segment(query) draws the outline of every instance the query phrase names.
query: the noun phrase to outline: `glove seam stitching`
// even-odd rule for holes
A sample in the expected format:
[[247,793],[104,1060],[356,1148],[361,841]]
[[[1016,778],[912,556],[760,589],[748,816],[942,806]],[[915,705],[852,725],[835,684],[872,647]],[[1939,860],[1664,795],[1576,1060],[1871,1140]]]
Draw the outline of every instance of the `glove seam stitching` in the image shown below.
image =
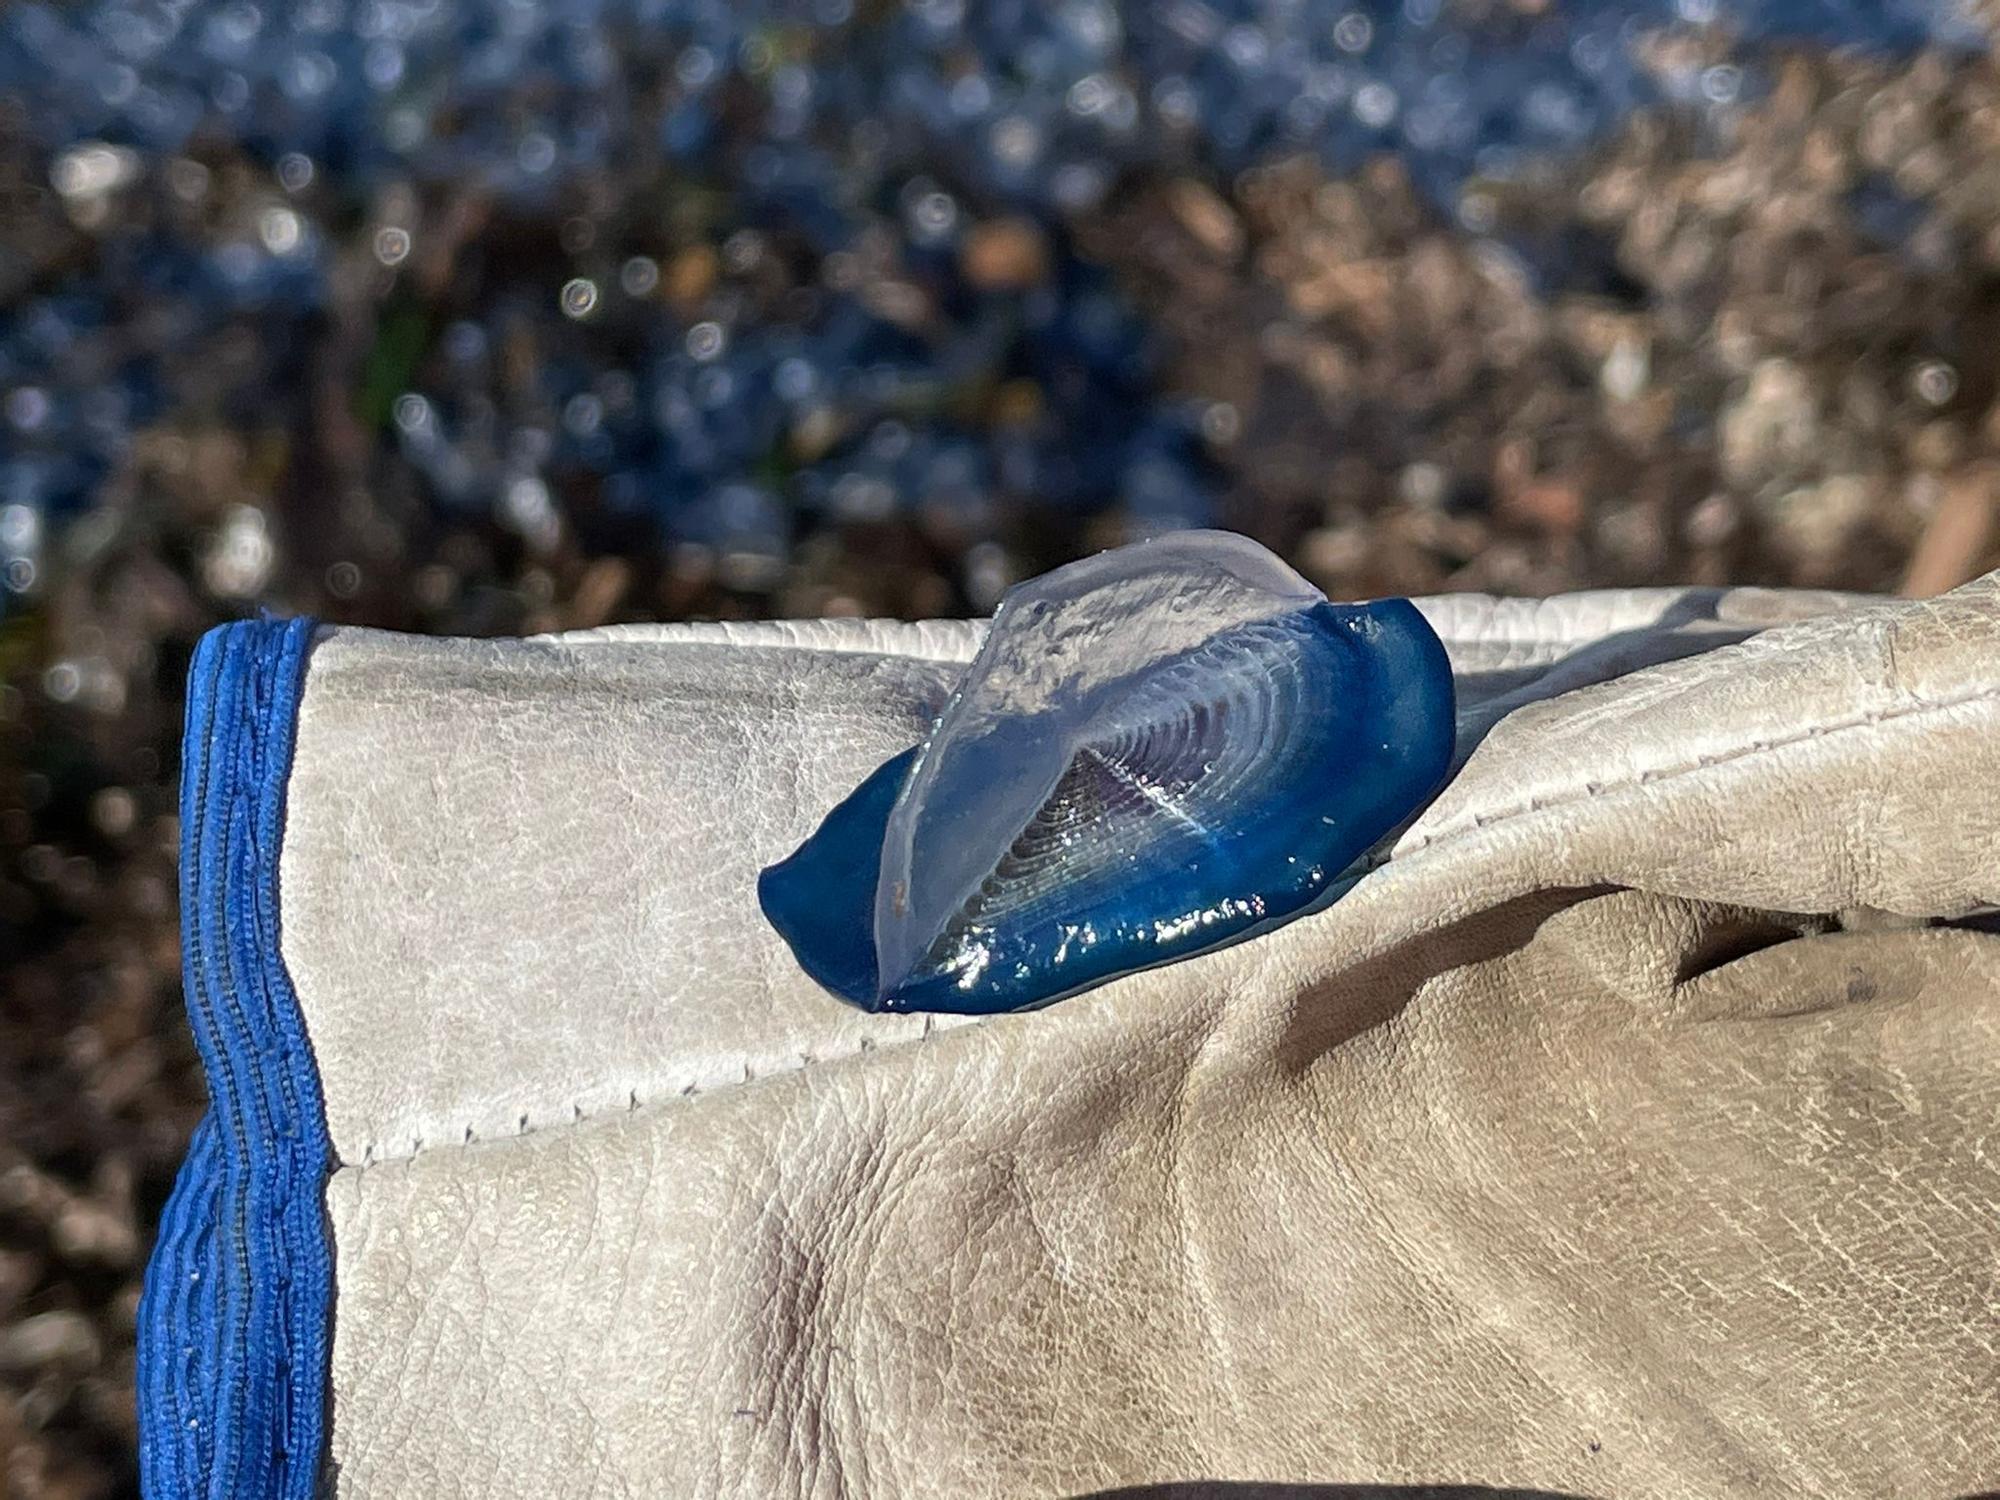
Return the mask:
[[[1363,856],[1362,875],[1425,853],[1461,843],[1496,826],[1538,813],[1585,805],[1602,797],[1785,751],[1829,736],[2000,699],[2000,686],[1988,686],[1949,697],[1896,705],[1822,723],[1790,735],[1754,740],[1733,750],[1700,755],[1691,761],[1645,769],[1612,781],[1585,783],[1581,790],[1515,804],[1492,814],[1477,814],[1379,855]],[[624,1107],[584,1111],[580,1101],[571,1101],[568,1118],[532,1125],[532,1113],[522,1114],[515,1130],[481,1135],[473,1124],[446,1130],[439,1139],[415,1138],[411,1149],[390,1154],[379,1151],[380,1142],[366,1142],[359,1160],[340,1162],[336,1170],[349,1173],[410,1160],[443,1149],[518,1139],[620,1113],[631,1114],[679,1099],[725,1092],[756,1082],[794,1076],[826,1064],[846,1061],[884,1047],[872,1038],[864,1038],[852,1049],[818,1056],[802,1054],[797,1062],[757,1074],[745,1063],[742,1078],[709,1085],[669,1083],[646,1099],[632,1089]],[[923,1044],[935,1034],[935,1018],[927,1016],[923,1033],[887,1044],[898,1048]],[[984,1018],[953,1025],[948,1030],[976,1029],[988,1024]]]
[[1678,764],[1646,768],[1613,781],[1584,783],[1583,787],[1529,800],[1488,813],[1475,812],[1455,817],[1451,822],[1410,842],[1399,844],[1383,854],[1366,856],[1366,867],[1371,870],[1535,813],[1582,805],[1610,794],[1670,780],[1772,754],[1833,735],[2000,698],[2000,686],[1988,686],[1946,698],[1884,708],[1820,724],[1794,734],[1755,740],[1727,751],[1704,754]]

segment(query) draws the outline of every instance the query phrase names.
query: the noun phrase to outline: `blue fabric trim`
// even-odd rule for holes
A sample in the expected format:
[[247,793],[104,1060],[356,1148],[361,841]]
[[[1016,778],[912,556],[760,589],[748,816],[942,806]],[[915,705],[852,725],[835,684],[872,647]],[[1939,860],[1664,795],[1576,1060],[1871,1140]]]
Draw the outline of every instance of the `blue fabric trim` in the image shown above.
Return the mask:
[[139,1313],[137,1382],[142,1488],[149,1500],[313,1500],[323,1462],[332,1286],[330,1238],[322,1198],[332,1158],[317,1067],[279,947],[279,856],[297,710],[314,623],[303,620],[241,622],[211,631],[200,643],[190,674],[181,796],[182,940],[187,1007],[212,1096],[163,1215]]

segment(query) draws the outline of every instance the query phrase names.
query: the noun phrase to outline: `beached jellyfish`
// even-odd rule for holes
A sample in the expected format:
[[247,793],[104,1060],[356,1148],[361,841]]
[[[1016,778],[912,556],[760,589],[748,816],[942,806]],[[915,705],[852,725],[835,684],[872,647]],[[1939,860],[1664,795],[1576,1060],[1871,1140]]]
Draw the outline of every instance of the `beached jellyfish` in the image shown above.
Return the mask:
[[1453,746],[1453,684],[1442,644],[1408,600],[1336,606],[1260,545],[1224,532],[1182,532],[1102,554],[1018,586],[1001,601],[986,641],[925,740],[877,769],[759,884],[762,908],[812,977],[867,1009],[985,1013],[1030,1008],[1113,978],[1264,931],[1309,909],[1356,858],[1420,806],[1446,773]]

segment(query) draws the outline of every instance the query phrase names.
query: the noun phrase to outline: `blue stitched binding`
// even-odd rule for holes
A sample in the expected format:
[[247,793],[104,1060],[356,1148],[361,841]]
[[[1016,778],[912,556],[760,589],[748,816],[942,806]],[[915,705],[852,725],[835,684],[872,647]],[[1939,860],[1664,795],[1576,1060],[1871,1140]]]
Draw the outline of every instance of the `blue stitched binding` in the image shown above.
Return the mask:
[[211,1111],[198,1127],[162,1220],[139,1315],[138,1404],[142,1482],[147,1500],[312,1500],[322,1467],[332,1285],[323,1191],[332,1160],[316,1063],[279,949],[279,854],[298,703],[313,622],[244,622],[212,630],[200,643],[190,675],[181,802],[183,963],[188,1011],[211,1093]]

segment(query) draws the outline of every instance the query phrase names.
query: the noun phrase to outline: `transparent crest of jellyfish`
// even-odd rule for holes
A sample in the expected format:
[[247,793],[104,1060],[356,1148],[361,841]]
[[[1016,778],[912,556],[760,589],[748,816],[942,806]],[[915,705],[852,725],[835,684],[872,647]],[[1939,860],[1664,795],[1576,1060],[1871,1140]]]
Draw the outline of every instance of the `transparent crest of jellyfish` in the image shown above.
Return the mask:
[[1001,602],[985,644],[924,742],[873,772],[790,858],[764,871],[759,890],[765,913],[815,979],[869,1009],[989,1012],[1030,1008],[1120,975],[1247,936],[1306,910],[1359,854],[1422,804],[1447,770],[1453,743],[1453,685],[1441,643],[1407,600],[1336,606],[1255,542],[1223,532],[1184,532],[1102,554],[1020,585]]

